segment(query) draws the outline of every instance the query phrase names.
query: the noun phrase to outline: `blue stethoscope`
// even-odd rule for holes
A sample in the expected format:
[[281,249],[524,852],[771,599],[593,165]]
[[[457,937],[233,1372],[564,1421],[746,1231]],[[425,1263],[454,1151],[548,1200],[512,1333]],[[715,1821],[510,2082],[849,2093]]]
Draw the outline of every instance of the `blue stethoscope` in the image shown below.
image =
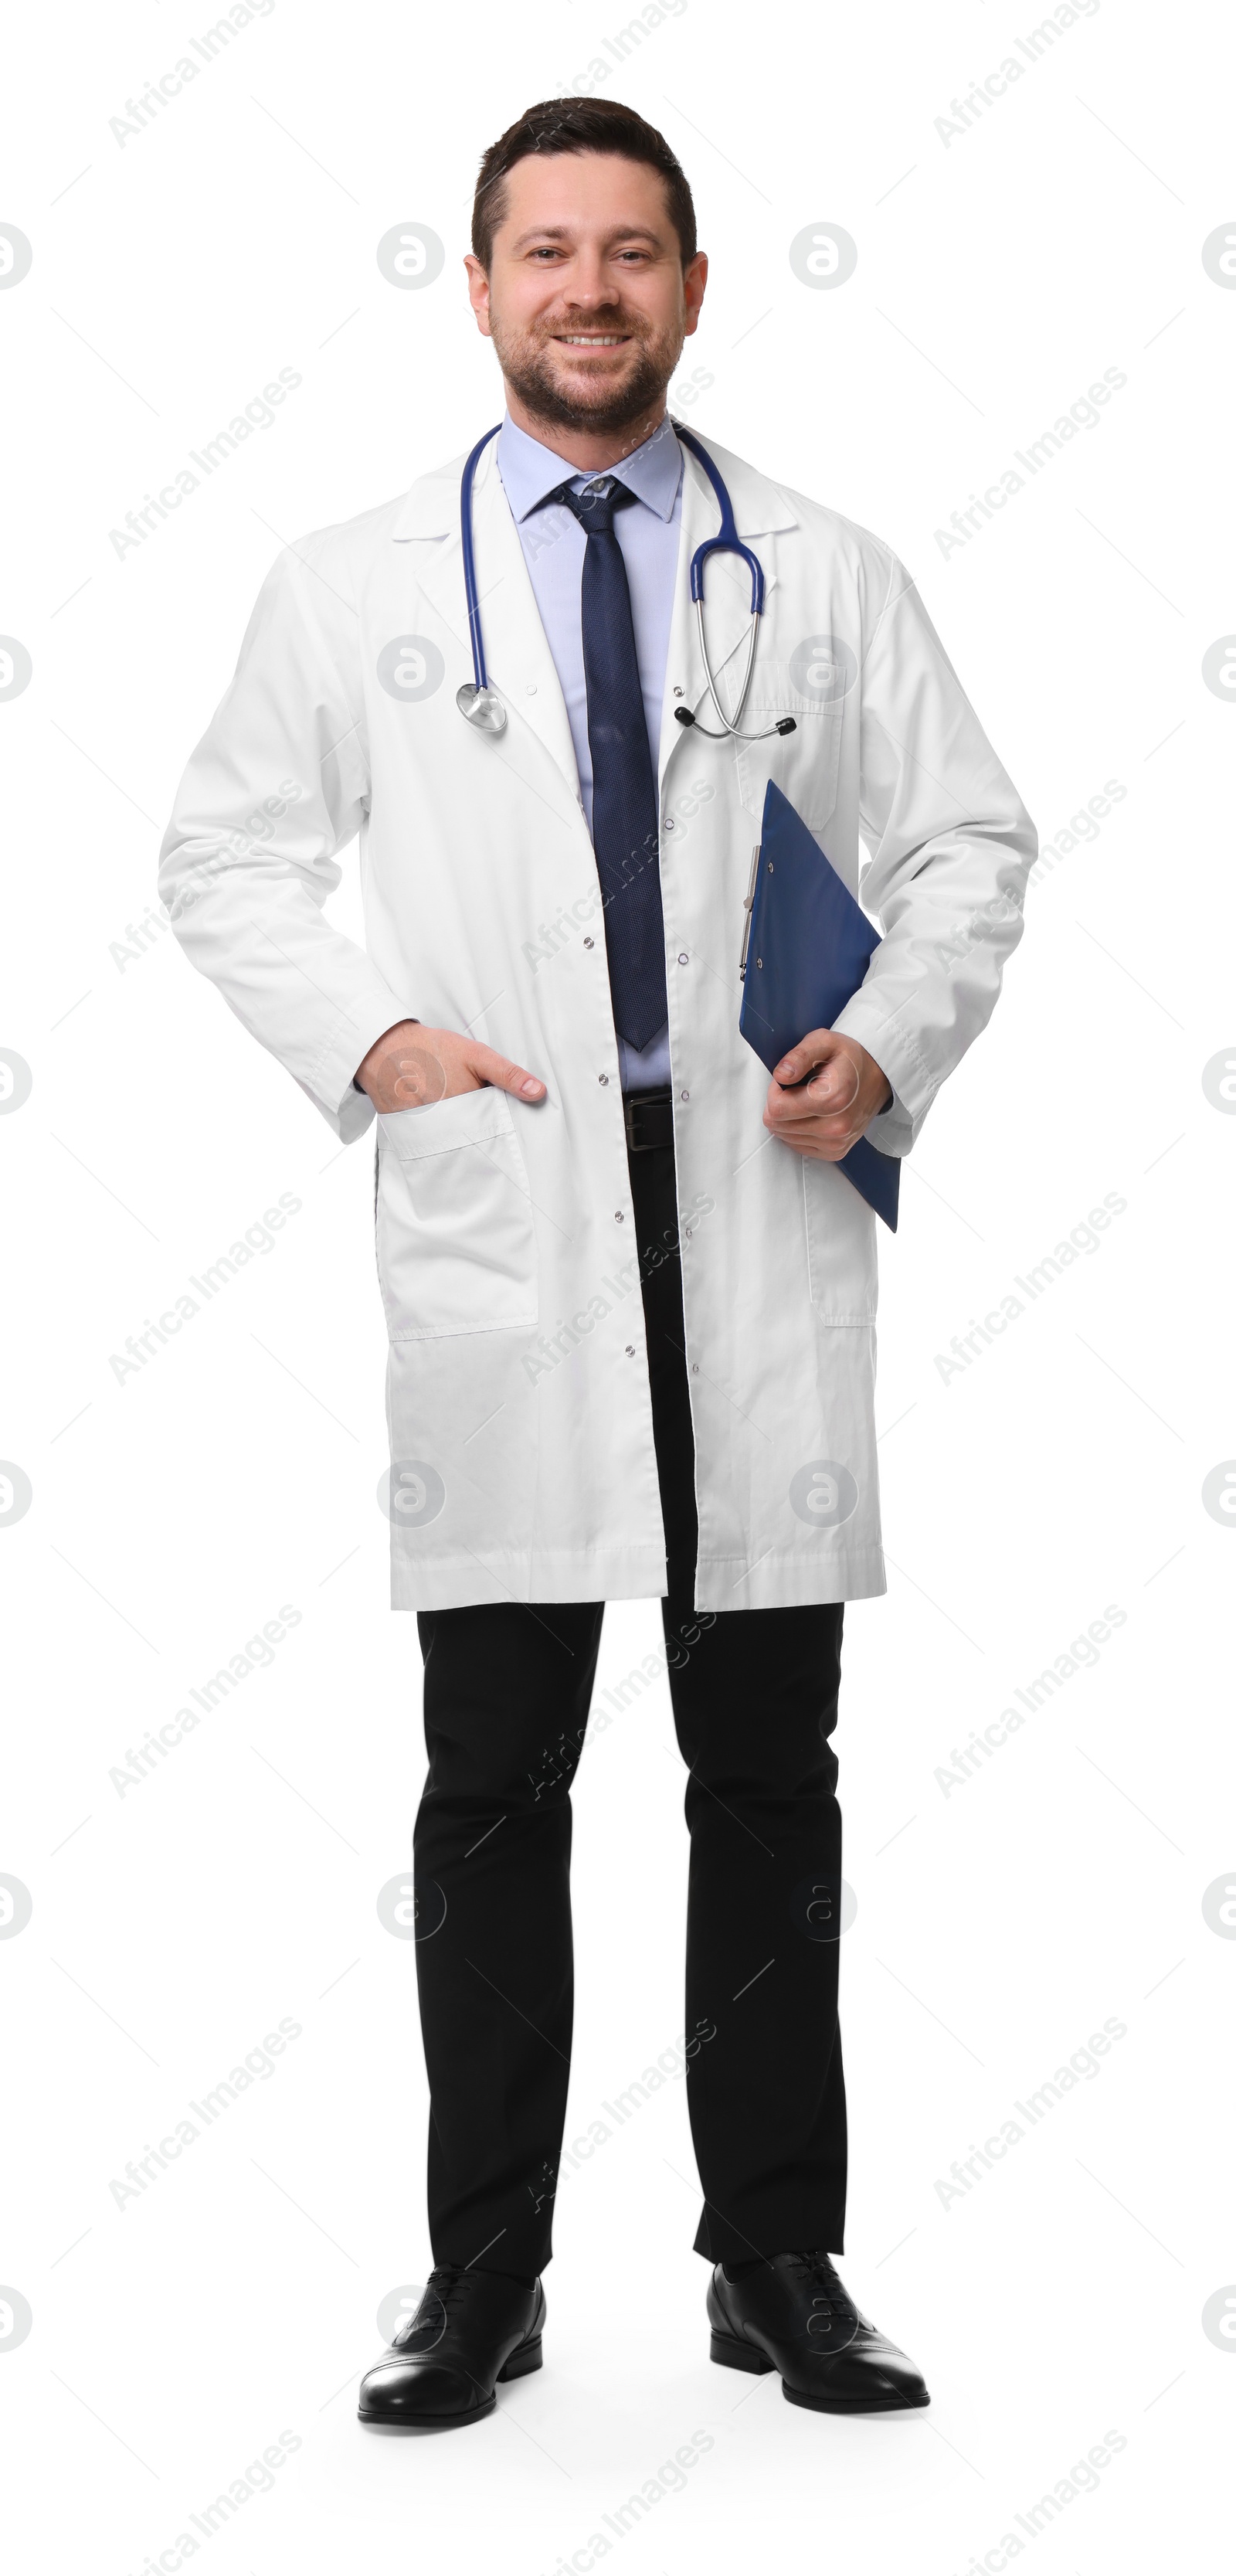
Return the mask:
[[[722,731],[699,726],[691,709],[675,708],[676,721],[712,739],[763,740],[774,734],[785,735],[797,729],[794,717],[783,717],[757,734],[743,734],[738,730],[752,676],[760,619],[764,602],[764,577],[757,555],[739,540],[729,493],[713,461],[697,438],[675,421],[675,436],[691,451],[706,472],[721,511],[720,531],[697,547],[690,564],[690,591],[696,610],[700,649],[710,697]],[[747,564],[751,577],[750,631],[743,681],[733,719],[727,718],[719,700],[707,650],[704,621],[704,573],[709,556],[718,552],[735,553]],[[485,661],[473,546],[472,496],[475,471],[483,450],[502,426],[496,423],[477,443],[465,461],[461,483],[461,528],[464,580],[470,642],[474,667],[474,683],[460,685],[455,702],[467,720],[481,732],[496,737],[506,729],[507,711],[489,683]]]

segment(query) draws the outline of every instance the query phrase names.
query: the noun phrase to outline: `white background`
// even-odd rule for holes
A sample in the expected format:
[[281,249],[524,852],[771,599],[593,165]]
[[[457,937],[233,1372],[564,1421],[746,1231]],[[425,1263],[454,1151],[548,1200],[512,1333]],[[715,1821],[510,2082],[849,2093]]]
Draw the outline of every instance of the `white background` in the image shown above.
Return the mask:
[[[6,2070],[0,2277],[30,2304],[30,2333],[0,2335],[13,2565],[137,2576],[287,2428],[301,2447],[199,2555],[221,2570],[590,2565],[589,2535],[699,2430],[713,2447],[609,2554],[637,2571],[749,2566],[755,2553],[934,2575],[1007,2563],[1000,2537],[1111,2430],[1126,2446],[1022,2555],[1085,2576],[1210,2554],[1236,2346],[1203,2332],[1204,2303],[1236,2278],[1223,2050],[1236,1950],[1203,1919],[1202,1894],[1234,1864],[1220,1605],[1236,1538],[1201,1486],[1236,1446],[1228,1350],[1232,1120],[1203,1093],[1202,1068],[1233,1047],[1230,764],[1236,709],[1203,683],[1202,658],[1236,612],[1228,518],[1235,297],[1205,273],[1202,242],[1233,219],[1230,43],[1220,13],[1102,2],[956,136],[935,123],[1040,20],[1007,0],[763,11],[691,0],[617,67],[601,46],[628,22],[587,0],[530,10],[276,4],[136,136],[108,123],[213,20],[179,0],[119,0],[10,26],[4,219],[33,242],[31,273],[3,294],[10,537],[0,623],[33,657],[31,685],[0,709],[11,752],[2,1045],[31,1067],[30,1099],[0,1123],[6,1205],[4,1454],[30,1478],[31,1508],[1,1534],[10,1668],[2,1869],[31,1891],[30,1925],[0,1946]],[[416,1625],[387,1611],[383,1326],[372,1261],[372,1144],[346,1152],[161,932],[129,959],[177,776],[226,685],[254,595],[281,542],[387,499],[499,417],[499,379],[467,310],[461,262],[480,151],[531,100],[572,89],[595,56],[682,156],[712,261],[692,425],[877,531],[901,553],[1046,843],[1112,779],[1125,797],[1039,877],[994,1023],[941,1098],[906,1172],[900,1234],[882,1240],[879,1412],[889,1594],[847,1612],[839,1751],[854,1920],[841,1963],[853,2175],[844,2277],[924,2369],[933,2407],[906,2419],[829,2420],[709,2364],[684,2085],[672,2079],[559,2187],[544,2367],[456,2440],[385,2442],[356,2427],[355,2377],[379,2352],[378,2301],[426,2275],[425,2106],[411,1945],[381,1928],[377,1891],[406,1865],[424,1764]],[[578,2004],[568,2143],[682,2031],[683,1777],[661,1679],[589,1744],[574,1800]],[[123,1797],[108,1774],[286,1602],[302,1616],[273,1658]],[[304,378],[274,419],[123,558],[108,535],[285,366]],[[108,2186],[285,2016],[302,2026],[274,2070],[123,2208]],[[123,1383],[108,1362],[284,1191],[303,1203],[275,1243]],[[1110,368],[1128,384],[988,525],[946,555],[935,535]],[[945,2205],[935,2185],[1110,2018],[1125,2034],[992,2171]],[[935,1775],[1113,1603],[1125,1624],[960,1786]],[[1111,1193],[1126,1203],[1106,1232],[957,1374],[937,1360]],[[374,247],[401,222],[434,229],[447,265],[423,292],[388,285]],[[817,292],[790,269],[793,236],[832,222],[859,245],[850,282]],[[656,1603],[609,1612],[600,1691],[656,1645]]]

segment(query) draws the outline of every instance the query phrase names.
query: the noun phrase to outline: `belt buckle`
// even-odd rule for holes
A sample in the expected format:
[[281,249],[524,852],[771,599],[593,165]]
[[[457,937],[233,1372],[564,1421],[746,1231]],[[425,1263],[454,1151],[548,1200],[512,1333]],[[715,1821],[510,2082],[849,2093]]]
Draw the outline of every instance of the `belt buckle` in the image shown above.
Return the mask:
[[667,1087],[658,1090],[631,1094],[624,1097],[624,1119],[628,1149],[632,1152],[655,1150],[659,1143],[672,1143],[672,1093]]

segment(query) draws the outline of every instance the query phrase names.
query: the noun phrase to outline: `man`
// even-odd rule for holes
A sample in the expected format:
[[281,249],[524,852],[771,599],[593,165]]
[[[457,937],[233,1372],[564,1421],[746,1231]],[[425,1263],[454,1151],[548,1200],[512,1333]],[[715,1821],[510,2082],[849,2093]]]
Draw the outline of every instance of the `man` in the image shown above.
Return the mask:
[[[837,1163],[859,1137],[898,1157],[995,1003],[1035,845],[1032,824],[981,731],[906,572],[880,541],[711,446],[767,585],[751,687],[739,718],[751,596],[744,564],[715,555],[706,574],[710,697],[686,581],[689,558],[719,523],[710,480],[667,420],[665,393],[706,291],[689,187],[664,139],[623,106],[566,100],[531,108],[485,155],[476,194],[469,294],[505,378],[506,418],[478,461],[472,507],[480,627],[500,732],[476,724],[456,460],[396,501],[285,550],[264,584],[230,689],[184,777],[164,846],[160,887],[185,950],[348,1142],[378,1113],[378,1261],[389,1330],[393,1603],[419,1612],[429,1773],[415,1828],[420,2006],[431,2095],[427,2188],[434,2267],[423,2304],[361,2387],[361,2417],[384,2425],[462,2425],[493,2409],[495,2384],[538,2366],[571,2037],[570,1788],[586,1728],[605,1599],[660,1596],[691,1838],[685,2039],[714,2360],[781,2376],[787,2399],[824,2412],[926,2405],[922,2377],[857,2311],[829,2259],[843,2250],[847,2128],[836,2004],[841,1853],[834,1750],[843,1602],[884,1591],[874,1433],[875,1219]],[[860,831],[870,853],[863,897],[885,932],[866,979],[831,1028],[807,1032],[769,1080],[738,1028],[743,911],[770,778],[856,890]],[[338,851],[360,832],[365,948],[325,923]]]

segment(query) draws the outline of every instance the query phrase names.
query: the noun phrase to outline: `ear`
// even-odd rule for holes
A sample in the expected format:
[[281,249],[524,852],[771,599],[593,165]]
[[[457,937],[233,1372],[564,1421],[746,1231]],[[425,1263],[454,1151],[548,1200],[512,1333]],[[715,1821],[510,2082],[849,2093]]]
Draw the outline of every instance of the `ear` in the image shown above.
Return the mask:
[[465,254],[464,263],[468,279],[469,299],[480,330],[484,336],[491,336],[489,314],[489,279],[480,262],[472,253]]
[[705,254],[697,253],[684,272],[683,285],[686,310],[685,336],[691,336],[697,328],[708,275],[708,260]]

